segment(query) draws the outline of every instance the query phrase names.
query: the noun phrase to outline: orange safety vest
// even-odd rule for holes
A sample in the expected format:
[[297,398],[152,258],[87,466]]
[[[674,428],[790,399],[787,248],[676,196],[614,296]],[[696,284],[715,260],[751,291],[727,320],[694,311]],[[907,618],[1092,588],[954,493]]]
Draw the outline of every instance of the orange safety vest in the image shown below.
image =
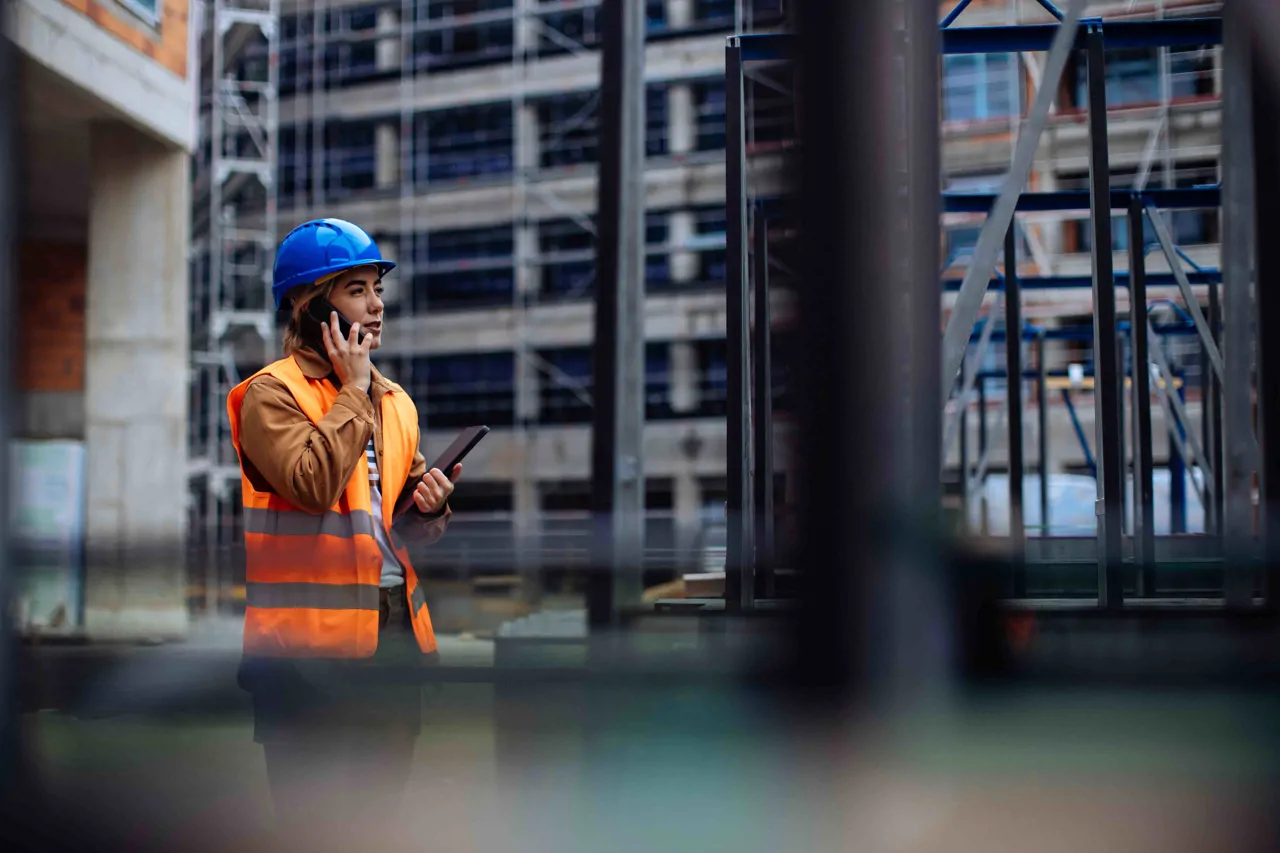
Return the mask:
[[[245,654],[284,657],[366,658],[375,654],[379,631],[379,584],[383,559],[372,525],[382,524],[405,570],[405,587],[415,635],[422,653],[435,652],[437,645],[423,590],[408,555],[391,528],[393,510],[405,484],[415,455],[418,418],[415,405],[402,388],[392,384],[381,400],[382,450],[380,481],[382,488],[382,519],[372,517],[368,464],[363,453],[340,498],[327,512],[318,515],[299,510],[274,492],[257,490],[242,470],[246,567],[246,610],[243,641]],[[241,410],[247,387],[257,376],[270,375],[284,384],[308,418],[315,424],[331,409],[339,390],[328,380],[310,380],[290,356],[262,369],[230,391],[228,405],[233,444],[240,455]]]

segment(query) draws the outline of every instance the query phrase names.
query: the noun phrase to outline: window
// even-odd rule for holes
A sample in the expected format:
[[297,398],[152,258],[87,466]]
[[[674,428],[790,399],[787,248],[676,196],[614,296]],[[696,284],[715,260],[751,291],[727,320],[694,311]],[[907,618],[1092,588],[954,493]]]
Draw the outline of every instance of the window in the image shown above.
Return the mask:
[[945,55],[943,65],[943,121],[979,121],[1010,116],[1017,110],[1018,95],[1016,63],[1012,54]]
[[[428,0],[416,4],[418,23],[426,26],[413,37],[413,59],[415,71],[435,70],[510,61],[514,47],[514,23],[512,17],[500,13],[512,9],[512,0]],[[469,20],[473,15],[479,20]]]
[[422,314],[430,310],[468,308],[510,304],[514,291],[514,235],[511,225],[500,225],[495,227],[444,230],[415,235],[412,248],[412,271],[405,300],[387,305],[388,314],[410,313]]
[[340,198],[357,191],[372,189],[375,185],[376,162],[375,143],[375,123],[365,122],[328,123],[324,126],[326,151],[325,155],[326,197],[331,198]]
[[599,92],[568,94],[547,99],[538,104],[540,166],[545,168],[598,162],[598,116]]
[[[537,27],[538,34],[537,51],[540,56],[569,53],[576,49],[599,47],[601,39],[600,18],[601,10],[597,5],[585,8],[559,12],[537,13],[542,25]],[[559,5],[558,0],[539,0],[538,6]]]
[[668,214],[664,212],[651,212],[646,214],[645,239],[646,248],[645,265],[645,282],[647,288],[660,288],[671,283],[670,256],[667,247],[669,236]]
[[[797,137],[795,101],[793,97],[749,78],[746,82],[747,107],[750,111],[749,140],[754,144],[773,144],[794,141]],[[787,68],[769,69],[769,75],[794,92],[794,72]]]
[[718,340],[702,341],[697,342],[697,357],[699,370],[698,391],[698,415],[704,417],[724,416],[726,412],[727,386],[727,345],[724,339]]
[[[1126,48],[1106,51],[1106,76],[1107,104],[1111,106],[1140,103],[1152,103],[1160,100],[1160,92],[1157,50],[1150,48]],[[1087,80],[1088,63],[1079,59],[1076,64],[1076,103],[1082,107],[1088,104]]]
[[646,86],[646,156],[651,157],[665,156],[668,152],[668,103],[667,86],[659,84]]
[[699,279],[705,283],[724,283],[726,275],[726,252],[725,248],[726,234],[725,208],[719,205],[695,209],[695,233],[698,239],[699,253]]
[[311,189],[312,138],[312,125],[306,124],[302,128],[288,127],[281,129],[278,140],[278,191],[282,205],[288,207],[303,204]]
[[542,362],[539,379],[540,420],[549,423],[583,423],[591,420],[592,408],[589,401],[593,383],[592,356],[590,347],[573,347],[546,351],[539,353]]
[[569,219],[548,220],[539,224],[539,250],[542,257],[541,284],[540,290],[543,297],[564,299],[585,298],[592,295],[595,269],[595,238],[581,223]]
[[645,418],[651,420],[669,418],[673,415],[670,403],[670,344],[665,342],[648,342],[645,349]]
[[[1204,245],[1220,242],[1219,217],[1216,210],[1181,210],[1172,212],[1169,222],[1173,242],[1179,246]],[[1217,166],[1211,162],[1178,164],[1173,184],[1180,189],[1217,183]],[[1112,222],[1113,246],[1116,251],[1127,251],[1130,247],[1127,215],[1114,212]],[[1069,224],[1075,231],[1077,250],[1083,253],[1092,252],[1092,222],[1086,217]],[[1118,188],[1131,188],[1137,172],[1132,168],[1112,170],[1112,186]],[[1064,189],[1088,189],[1088,175],[1065,176],[1061,181]],[[1148,180],[1147,187],[1159,187],[1164,185],[1163,168],[1156,167]],[[1144,241],[1149,247],[1157,241],[1152,223],[1144,218]]]
[[[949,267],[954,264],[967,265],[976,248],[985,219],[981,214],[966,218],[965,223],[949,226],[946,231],[945,265]],[[1003,174],[960,177],[949,179],[947,188],[949,192],[978,194],[995,193],[999,192],[1005,177]],[[1025,258],[1030,251],[1024,235],[1019,229],[1018,236],[1018,252],[1020,258]]]
[[368,79],[377,74],[377,40],[369,37],[376,28],[377,12],[374,6],[329,10],[326,31],[330,34],[324,44],[324,59],[326,84],[339,86]]
[[710,80],[695,83],[693,87],[695,110],[696,136],[696,151],[724,151],[726,147],[725,107],[726,101],[724,81]]
[[422,428],[458,428],[479,423],[495,426],[511,426],[514,410],[514,358],[511,352],[492,352],[436,356],[374,358],[379,370],[404,387],[417,404]]
[[514,136],[512,112],[509,102],[422,113],[417,117],[415,163],[415,175],[418,181],[452,180],[483,175],[506,174],[512,172]]
[[735,0],[695,0],[693,18],[695,22],[708,28],[715,27],[732,28],[735,24]]

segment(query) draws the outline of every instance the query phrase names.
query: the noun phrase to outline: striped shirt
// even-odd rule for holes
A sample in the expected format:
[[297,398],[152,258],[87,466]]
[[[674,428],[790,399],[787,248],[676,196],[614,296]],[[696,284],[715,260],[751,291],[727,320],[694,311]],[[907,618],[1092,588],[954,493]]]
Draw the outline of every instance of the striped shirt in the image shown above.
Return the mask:
[[368,465],[372,515],[377,521],[374,525],[374,533],[383,555],[383,563],[379,585],[383,588],[390,588],[402,585],[405,581],[404,576],[404,569],[391,546],[388,536],[381,521],[382,517],[382,497],[380,489],[380,478],[374,442],[371,438],[366,447],[366,458]]

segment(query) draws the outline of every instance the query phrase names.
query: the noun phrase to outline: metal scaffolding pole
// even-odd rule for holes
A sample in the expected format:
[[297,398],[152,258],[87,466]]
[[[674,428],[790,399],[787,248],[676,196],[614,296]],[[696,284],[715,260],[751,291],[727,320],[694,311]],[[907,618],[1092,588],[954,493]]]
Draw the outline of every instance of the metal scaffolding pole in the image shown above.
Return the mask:
[[[1280,228],[1280,134],[1273,119],[1280,110],[1280,85],[1275,77],[1256,58],[1251,64],[1253,91],[1252,107],[1254,116],[1267,116],[1270,120],[1253,122],[1255,167],[1255,234],[1269,236],[1257,243],[1257,393],[1259,448],[1259,514],[1263,562],[1266,573],[1265,595],[1268,607],[1273,610],[1280,609],[1280,246],[1274,238]],[[1267,48],[1259,39],[1255,44],[1255,58]]]
[[1130,343],[1132,358],[1132,404],[1134,500],[1133,522],[1134,540],[1134,561],[1137,568],[1139,597],[1150,596],[1154,590],[1154,511],[1150,373],[1148,348],[1150,341],[1145,320],[1147,307],[1145,249],[1143,238],[1143,208],[1140,197],[1136,193],[1131,200],[1128,213],[1130,282]]
[[757,206],[753,222],[754,333],[752,342],[754,370],[753,380],[754,400],[752,407],[754,414],[754,502],[757,518],[756,543],[756,596],[766,598],[774,597],[774,477],[772,383],[772,347],[769,278],[768,222],[761,206]]
[[16,121],[19,111],[19,87],[11,83],[17,79],[15,50],[6,30],[7,21],[0,21],[0,80],[12,81],[0,86],[0,319],[0,341],[0,452],[0,614],[0,794],[9,795],[18,772],[19,735],[18,688],[13,647],[16,637],[11,620],[11,602],[15,587],[14,576],[16,570],[10,538],[10,455],[8,451],[13,425],[10,420],[16,410],[13,383],[14,348],[15,340],[12,319],[15,315],[16,242],[19,162]]
[[1026,586],[1024,558],[1025,539],[1023,488],[1024,454],[1023,428],[1021,302],[1017,264],[1016,218],[1010,223],[1005,242],[1005,296],[1006,386],[1008,418],[1008,450],[1010,526],[1010,538],[1015,567],[1014,580],[1014,596],[1019,597],[1025,596]]
[[643,4],[621,0],[605,0],[602,6],[602,60],[595,315],[592,456],[592,504],[595,538],[594,570],[589,583],[588,608],[592,628],[614,625],[620,607],[637,605],[641,599],[644,538],[644,477],[642,463],[644,413],[644,134],[645,121],[644,52],[645,17]]
[[738,38],[730,38],[726,48],[726,129],[727,133],[726,192],[726,343],[727,390],[726,402],[729,424],[727,440],[727,538],[725,592],[726,606],[731,610],[750,610],[754,602],[753,494],[752,474],[751,391],[748,267],[747,258],[748,212],[747,208],[745,115],[743,55]]
[[1038,433],[1037,460],[1040,474],[1039,493],[1041,537],[1049,537],[1049,436],[1047,372],[1045,357],[1046,332],[1041,328],[1036,337]]
[[[937,5],[927,0],[868,0],[855,4],[813,0],[802,7],[801,79],[809,81],[812,104],[800,114],[806,155],[802,163],[804,288],[800,292],[800,424],[801,529],[798,539],[804,614],[797,624],[800,642],[794,673],[832,699],[851,686],[900,691],[945,687],[944,653],[907,625],[940,624],[945,584],[929,557],[937,546],[924,519],[937,512],[940,458],[913,455],[920,435],[940,444],[937,269],[939,236],[937,67],[938,57]],[[901,68],[901,74],[885,74],[885,67]]]
[[1256,545],[1253,517],[1252,486],[1255,466],[1252,389],[1254,358],[1253,330],[1254,182],[1253,120],[1251,99],[1252,31],[1245,9],[1238,3],[1227,3],[1224,9],[1223,167],[1223,322],[1224,372],[1229,379],[1223,386],[1224,505],[1223,510],[1224,551],[1226,558],[1226,598],[1228,606],[1239,608],[1252,604]]
[[1101,23],[1090,23],[1086,28],[1090,146],[1090,166],[1093,274],[1095,375],[1097,408],[1096,438],[1098,450],[1097,504],[1099,576],[1098,594],[1100,608],[1120,608],[1123,603],[1121,551],[1123,459],[1121,435],[1116,308],[1114,273],[1106,92],[1105,43]]

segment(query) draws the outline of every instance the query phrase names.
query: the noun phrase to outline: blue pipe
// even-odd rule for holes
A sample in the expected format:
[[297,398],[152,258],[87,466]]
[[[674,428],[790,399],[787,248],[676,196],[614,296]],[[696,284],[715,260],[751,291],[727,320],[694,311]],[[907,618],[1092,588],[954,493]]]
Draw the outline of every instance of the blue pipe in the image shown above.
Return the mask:
[[[960,0],[957,4],[947,16],[941,21],[940,27],[944,29],[949,27],[972,2],[972,0]],[[1061,15],[1058,20],[1062,20]]]
[[1064,13],[1059,9],[1049,0],[1038,0],[1038,3],[1047,11],[1060,22],[1064,20]]

